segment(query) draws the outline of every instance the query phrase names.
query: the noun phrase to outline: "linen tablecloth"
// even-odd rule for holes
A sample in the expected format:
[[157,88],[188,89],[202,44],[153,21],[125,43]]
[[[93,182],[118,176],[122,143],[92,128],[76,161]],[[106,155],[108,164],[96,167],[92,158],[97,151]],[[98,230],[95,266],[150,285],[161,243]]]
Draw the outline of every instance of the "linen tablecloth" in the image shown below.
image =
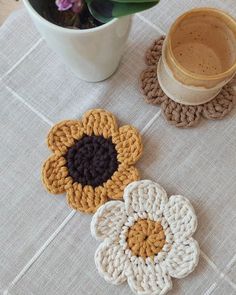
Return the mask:
[[165,187],[169,194],[181,194],[189,198],[197,213],[199,224],[195,237],[199,242],[201,249],[199,265],[191,275],[181,280],[174,280],[173,290],[168,294],[209,295],[236,294],[236,108],[222,121],[202,121],[199,126],[193,129],[181,130],[169,125],[162,116],[159,107],[148,105],[144,102],[138,88],[138,76],[145,67],[143,57],[146,49],[154,39],[167,31],[170,25],[178,15],[193,7],[200,6],[221,7],[236,17],[236,0],[188,1],[164,0],[155,8],[135,16],[131,33],[122,62],[117,72],[108,80],[100,83],[90,84],[80,81],[47,46],[35,29],[25,10],[13,14],[0,29],[0,188],[1,192],[0,203],[0,293],[6,295],[76,295],[132,295],[127,283],[119,287],[107,284],[99,275],[95,267],[93,257],[99,243],[92,238],[90,232],[91,216],[72,211],[67,205],[65,195],[54,196],[47,193],[41,184],[40,175],[42,162],[50,155],[45,143],[45,138],[50,127],[59,120],[79,118],[89,108],[105,108],[114,113],[119,119],[121,124],[132,124],[140,130],[143,136],[144,150],[143,156],[138,165],[143,179],[152,179]]

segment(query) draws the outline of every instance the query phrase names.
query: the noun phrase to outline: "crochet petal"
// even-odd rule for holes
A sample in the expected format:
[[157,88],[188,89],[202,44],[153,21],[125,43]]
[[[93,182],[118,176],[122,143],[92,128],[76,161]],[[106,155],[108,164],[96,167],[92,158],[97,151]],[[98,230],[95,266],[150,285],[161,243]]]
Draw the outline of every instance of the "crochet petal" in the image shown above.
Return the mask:
[[182,196],[176,195],[178,196],[171,196],[169,199],[168,203],[166,205],[163,213],[168,223],[173,234],[174,234],[175,240],[182,240],[189,237],[196,231],[197,225],[197,218],[194,210],[189,200]]
[[163,102],[161,106],[162,109],[167,121],[179,128],[185,128],[192,127],[198,124],[201,118],[201,115],[203,108],[201,105],[195,106],[185,105],[178,103],[174,101],[169,98],[166,98]]
[[182,243],[174,243],[164,263],[167,270],[170,275],[171,276],[175,278],[181,278],[185,277],[189,274],[194,270],[198,263],[200,250],[199,249],[198,242],[191,238],[190,239],[185,241]]
[[115,135],[113,136],[112,140],[115,145],[116,145],[116,149],[118,154],[117,158],[120,163],[124,163],[128,165],[131,165],[135,163],[141,156],[143,149],[142,140],[141,142],[141,137],[137,129],[129,125],[127,125],[120,128],[119,127],[119,132]]
[[101,243],[95,254],[95,263],[100,275],[108,282],[117,285],[121,284],[126,281],[126,277],[124,272],[130,263],[127,256],[124,251],[122,247],[116,242],[110,239],[106,239],[102,244]]
[[124,225],[127,220],[127,216],[126,215],[124,206],[124,202],[120,201],[110,201],[112,202],[107,202],[107,203],[100,207],[93,217],[92,219],[91,226],[91,232],[93,237],[97,239],[104,239],[109,237],[114,238],[119,235],[121,231],[121,227]]
[[105,188],[101,186],[94,188],[91,186],[86,186],[82,187],[82,185],[78,183],[73,183],[67,190],[67,196],[68,204],[74,209],[83,212],[89,213],[93,213],[103,204],[107,201],[107,196]]
[[161,264],[154,264],[153,262],[145,260],[136,256],[132,261],[130,269],[127,269],[126,274],[128,279],[128,283],[133,292],[137,294],[148,295],[153,294],[158,295],[162,295],[167,293],[172,287],[172,282],[170,276],[166,272],[166,270],[162,268]]
[[125,187],[132,182],[135,181],[139,180],[139,173],[137,169],[133,166],[129,167],[125,165],[120,165],[118,169],[113,175],[104,185],[107,191],[107,194],[110,199],[122,199],[124,192]]
[[74,141],[80,139],[83,135],[83,130],[81,122],[76,120],[66,120],[68,121],[64,121],[60,122],[51,128],[48,135],[47,140],[48,147],[54,152],[56,153],[65,154],[69,148],[76,142]]
[[126,210],[128,214],[136,213],[139,214],[143,213],[147,213],[151,219],[155,220],[162,215],[163,206],[167,203],[168,199],[165,190],[158,184],[149,180],[141,180],[143,181],[134,182],[127,186],[124,192],[124,197]]
[[49,158],[46,161],[43,166],[42,171],[42,179],[43,183],[48,191],[51,193],[56,194],[60,194],[66,191],[66,187],[71,185],[72,183],[72,179],[68,174],[68,170],[66,166],[66,161],[64,157],[59,155],[54,155]]
[[162,36],[158,39],[154,40],[154,41],[150,47],[146,52],[145,58],[146,64],[150,66],[155,65],[157,64],[162,54],[162,47],[164,42],[165,36]]
[[144,96],[146,102],[151,104],[155,104],[160,105],[165,99],[166,101],[167,97],[160,87],[157,77],[157,66],[150,66],[141,73],[139,81],[140,90],[141,92]]
[[82,122],[85,132],[88,135],[97,135],[97,136],[101,135],[107,138],[111,137],[115,131],[116,132],[118,130],[117,123],[114,115],[111,113],[107,111],[100,109],[94,109],[87,112],[83,115]]
[[215,98],[209,102],[204,104],[203,107],[203,116],[208,119],[214,120],[215,119],[221,119],[224,117],[232,110],[236,96],[235,92],[231,84],[227,84]]

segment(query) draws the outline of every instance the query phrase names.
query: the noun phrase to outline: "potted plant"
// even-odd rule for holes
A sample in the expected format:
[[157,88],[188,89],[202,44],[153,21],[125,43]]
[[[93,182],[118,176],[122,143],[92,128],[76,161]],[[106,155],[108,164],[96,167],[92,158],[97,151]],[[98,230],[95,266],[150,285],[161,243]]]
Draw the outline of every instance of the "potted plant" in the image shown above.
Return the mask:
[[76,74],[82,79],[91,82],[95,82],[104,80],[114,73],[119,64],[122,54],[131,26],[131,14],[153,7],[160,0],[23,0],[25,5],[37,28],[52,49],[61,56],[65,63],[69,65]]

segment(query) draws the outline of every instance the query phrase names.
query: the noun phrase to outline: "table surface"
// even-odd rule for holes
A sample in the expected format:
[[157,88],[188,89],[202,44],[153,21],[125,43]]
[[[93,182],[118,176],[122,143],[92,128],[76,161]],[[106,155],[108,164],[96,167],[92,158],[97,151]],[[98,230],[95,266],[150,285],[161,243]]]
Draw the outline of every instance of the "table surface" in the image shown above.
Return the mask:
[[195,6],[210,6],[221,7],[236,16],[235,0],[181,0],[163,0],[156,8],[135,16],[131,33],[124,57],[118,71],[109,80],[95,84],[89,84],[78,79],[47,46],[35,29],[25,10],[15,13],[0,27],[0,136],[1,140],[0,173],[0,293],[6,295],[40,295],[44,294],[97,295],[132,295],[127,285],[117,286],[109,285],[98,274],[95,268],[93,257],[98,244],[90,235],[90,226],[91,216],[72,211],[67,205],[64,195],[54,196],[48,194],[42,186],[40,178],[41,165],[50,154],[45,143],[45,138],[50,127],[60,120],[78,118],[89,108],[105,108],[113,112],[119,119],[120,124],[132,124],[138,128],[142,134],[144,146],[144,154],[138,165],[143,179],[152,179],[164,186],[169,194],[181,194],[189,198],[197,213],[199,224],[195,237],[200,244],[201,252],[199,264],[194,273],[182,280],[174,280],[173,290],[168,294],[209,295],[236,294],[236,170],[236,108],[222,121],[202,121],[198,127],[193,129],[181,130],[169,125],[162,116],[159,107],[145,104],[138,88],[138,75],[145,67],[143,59],[145,49],[168,28],[175,18],[184,11]]
[[13,0],[0,0],[0,8],[1,6],[0,13],[0,26],[10,14],[13,11],[22,7],[22,2],[21,0],[17,1]]

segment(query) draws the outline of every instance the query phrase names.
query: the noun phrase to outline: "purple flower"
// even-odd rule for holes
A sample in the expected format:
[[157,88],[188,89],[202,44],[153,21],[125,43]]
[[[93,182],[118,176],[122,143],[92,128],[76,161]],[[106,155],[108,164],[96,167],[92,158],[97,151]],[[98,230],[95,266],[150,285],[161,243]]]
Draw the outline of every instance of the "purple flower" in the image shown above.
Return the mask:
[[73,6],[73,2],[75,1],[72,0],[56,0],[56,5],[58,6],[58,10],[61,11],[65,11],[69,9]]

